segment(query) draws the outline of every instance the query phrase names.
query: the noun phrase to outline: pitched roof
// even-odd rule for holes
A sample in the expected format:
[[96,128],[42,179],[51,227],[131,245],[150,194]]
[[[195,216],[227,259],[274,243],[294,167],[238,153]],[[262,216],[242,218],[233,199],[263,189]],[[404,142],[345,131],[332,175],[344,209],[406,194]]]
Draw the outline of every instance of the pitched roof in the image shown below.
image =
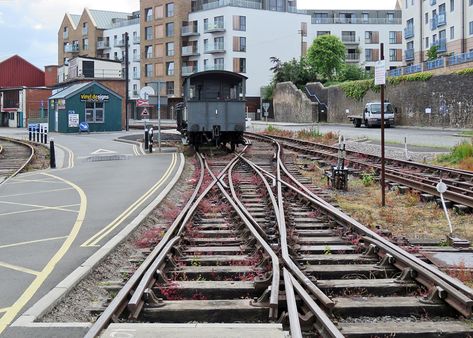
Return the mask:
[[95,22],[96,27],[99,29],[107,29],[112,27],[113,19],[120,19],[125,20],[129,18],[132,14],[130,13],[118,12],[99,10],[89,10],[89,12]]
[[100,83],[93,81],[91,82],[77,83],[67,87],[63,90],[57,93],[50,97],[49,96],[49,100],[54,99],[66,99],[85,89],[90,87],[93,85],[95,85],[105,90],[116,97],[121,99],[121,96],[112,90],[106,87]]
[[82,15],[70,14],[69,14],[73,24],[76,28],[80,20],[81,16]]

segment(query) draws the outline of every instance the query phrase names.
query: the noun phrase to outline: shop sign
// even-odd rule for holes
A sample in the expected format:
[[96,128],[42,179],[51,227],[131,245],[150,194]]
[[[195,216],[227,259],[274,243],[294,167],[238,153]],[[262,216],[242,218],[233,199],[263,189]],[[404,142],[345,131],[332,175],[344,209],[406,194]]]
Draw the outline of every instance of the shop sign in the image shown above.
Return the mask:
[[80,94],[80,99],[81,101],[90,102],[101,102],[108,101],[109,99],[109,95],[107,94],[93,94],[91,93],[87,94],[83,93],[85,94]]
[[79,114],[76,114],[75,111],[69,111],[68,116],[68,127],[73,128],[75,128],[79,126]]

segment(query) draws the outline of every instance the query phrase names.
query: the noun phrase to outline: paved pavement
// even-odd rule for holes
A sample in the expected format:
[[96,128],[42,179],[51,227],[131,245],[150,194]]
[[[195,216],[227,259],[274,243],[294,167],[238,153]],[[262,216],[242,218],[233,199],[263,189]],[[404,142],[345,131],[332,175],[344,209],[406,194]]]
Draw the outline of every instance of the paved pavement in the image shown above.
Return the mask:
[[[407,142],[409,146],[416,146],[440,148],[450,148],[463,141],[463,140],[470,141],[471,137],[463,137],[459,135],[461,130],[421,128],[394,127],[385,129],[385,138],[387,143],[404,144],[404,139],[407,138]],[[351,124],[318,124],[319,132],[326,133],[330,131],[339,133],[347,139],[357,139],[366,138],[374,141],[379,142],[381,137],[380,128],[356,128]],[[278,123],[266,123],[262,121],[253,121],[250,129],[254,131],[262,131],[270,124],[278,128],[294,131],[304,129],[312,128],[316,125],[304,124]]]
[[[22,337],[14,328],[7,328],[15,318],[54,287],[95,252],[143,210],[163,189],[177,170],[179,159],[177,155],[169,153],[145,155],[135,145],[113,141],[126,133],[104,133],[100,134],[65,135],[53,134],[57,147],[58,168],[19,175],[0,188],[0,291],[0,335]],[[0,135],[22,138],[27,134],[21,129],[0,129]]]

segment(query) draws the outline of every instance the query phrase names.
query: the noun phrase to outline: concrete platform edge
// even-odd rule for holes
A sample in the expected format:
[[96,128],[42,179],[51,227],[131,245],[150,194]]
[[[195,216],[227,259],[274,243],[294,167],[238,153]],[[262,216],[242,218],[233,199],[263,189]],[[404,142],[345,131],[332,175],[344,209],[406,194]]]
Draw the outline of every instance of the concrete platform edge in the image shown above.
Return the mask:
[[185,162],[185,157],[181,152],[179,167],[177,173],[162,192],[134,219],[123,229],[83,263],[61,282],[27,310],[11,324],[11,327],[79,327],[90,326],[90,323],[81,323],[77,322],[65,323],[34,322],[43,315],[57,304],[82,280],[101,262],[111,253],[114,248],[127,238],[130,233],[134,230],[156,206],[160,204],[175,185],[183,173]]

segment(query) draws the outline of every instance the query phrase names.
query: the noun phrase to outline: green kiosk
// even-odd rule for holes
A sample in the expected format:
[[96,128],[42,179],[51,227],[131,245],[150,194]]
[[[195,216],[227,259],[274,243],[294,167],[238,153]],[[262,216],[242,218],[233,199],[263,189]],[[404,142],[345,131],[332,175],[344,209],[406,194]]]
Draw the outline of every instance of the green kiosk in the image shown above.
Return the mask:
[[101,84],[94,81],[94,82],[79,83],[71,85],[58,92],[49,98],[49,130],[64,133],[76,133],[80,131],[80,124],[88,126],[88,131],[96,132],[109,131],[118,131],[122,130],[122,100],[121,96]]

